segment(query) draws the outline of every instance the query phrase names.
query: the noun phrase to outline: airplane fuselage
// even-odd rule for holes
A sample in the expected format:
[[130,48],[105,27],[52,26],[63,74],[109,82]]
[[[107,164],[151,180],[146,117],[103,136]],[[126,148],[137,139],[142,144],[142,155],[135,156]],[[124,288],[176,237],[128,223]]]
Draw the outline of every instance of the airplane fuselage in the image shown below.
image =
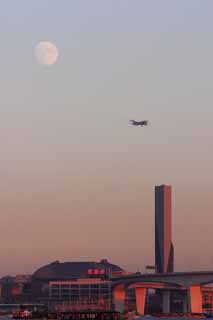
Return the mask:
[[130,120],[130,123],[134,126],[143,126],[148,125],[148,121],[146,120],[140,121]]

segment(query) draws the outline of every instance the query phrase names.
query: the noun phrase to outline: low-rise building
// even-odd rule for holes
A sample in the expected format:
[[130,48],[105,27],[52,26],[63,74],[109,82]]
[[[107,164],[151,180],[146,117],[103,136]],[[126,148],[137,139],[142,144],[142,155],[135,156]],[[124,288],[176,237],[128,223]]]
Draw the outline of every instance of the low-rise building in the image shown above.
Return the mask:
[[88,278],[86,279],[78,279],[75,281],[51,281],[49,284],[49,300],[53,306],[54,305],[60,308],[66,307],[71,309],[84,308],[86,309],[95,307],[97,309],[111,310],[112,292],[111,285],[111,281],[103,280],[99,278]]

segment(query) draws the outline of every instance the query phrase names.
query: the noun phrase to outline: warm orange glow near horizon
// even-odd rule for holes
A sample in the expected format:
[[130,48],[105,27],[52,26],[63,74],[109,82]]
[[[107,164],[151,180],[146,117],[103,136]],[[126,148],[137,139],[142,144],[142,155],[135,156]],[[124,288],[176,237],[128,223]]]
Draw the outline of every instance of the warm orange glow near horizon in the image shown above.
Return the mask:
[[[213,1],[165,1],[165,5],[159,2],[147,1],[65,1],[35,1],[13,1],[13,11],[10,1],[3,1],[0,22],[1,48],[0,71],[1,96],[0,103],[0,144],[1,148],[0,173],[0,251],[1,257],[0,276],[21,273],[31,273],[41,266],[56,260],[65,261],[100,261],[103,257],[129,271],[145,271],[145,265],[154,265],[154,185],[167,184],[172,185],[172,233],[175,255],[175,271],[213,269],[212,238],[212,220],[213,150],[212,146],[213,128],[213,103],[212,40],[213,22],[212,17]],[[60,59],[52,68],[45,68],[36,63],[33,49],[43,39],[48,39],[60,49]],[[148,120],[148,125],[143,127],[133,127],[128,124],[129,119]]]

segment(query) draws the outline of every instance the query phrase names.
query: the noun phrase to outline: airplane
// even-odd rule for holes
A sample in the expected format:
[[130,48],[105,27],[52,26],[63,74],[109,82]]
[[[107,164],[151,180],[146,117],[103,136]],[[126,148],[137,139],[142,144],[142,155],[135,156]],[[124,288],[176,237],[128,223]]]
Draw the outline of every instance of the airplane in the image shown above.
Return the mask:
[[139,121],[133,120],[129,120],[129,123],[134,126],[142,126],[140,127],[147,125],[148,125],[148,121],[147,120]]

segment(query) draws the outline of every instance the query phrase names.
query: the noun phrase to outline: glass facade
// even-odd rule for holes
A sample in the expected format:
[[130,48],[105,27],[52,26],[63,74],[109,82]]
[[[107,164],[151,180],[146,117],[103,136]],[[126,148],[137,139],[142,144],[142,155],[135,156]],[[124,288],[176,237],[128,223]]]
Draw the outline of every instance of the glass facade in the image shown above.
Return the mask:
[[106,305],[110,308],[112,293],[111,282],[102,282],[96,283],[81,283],[75,284],[72,282],[68,283],[58,282],[59,283],[54,282],[49,284],[49,300],[56,303],[60,304],[81,305],[91,305],[89,304],[98,305]]

